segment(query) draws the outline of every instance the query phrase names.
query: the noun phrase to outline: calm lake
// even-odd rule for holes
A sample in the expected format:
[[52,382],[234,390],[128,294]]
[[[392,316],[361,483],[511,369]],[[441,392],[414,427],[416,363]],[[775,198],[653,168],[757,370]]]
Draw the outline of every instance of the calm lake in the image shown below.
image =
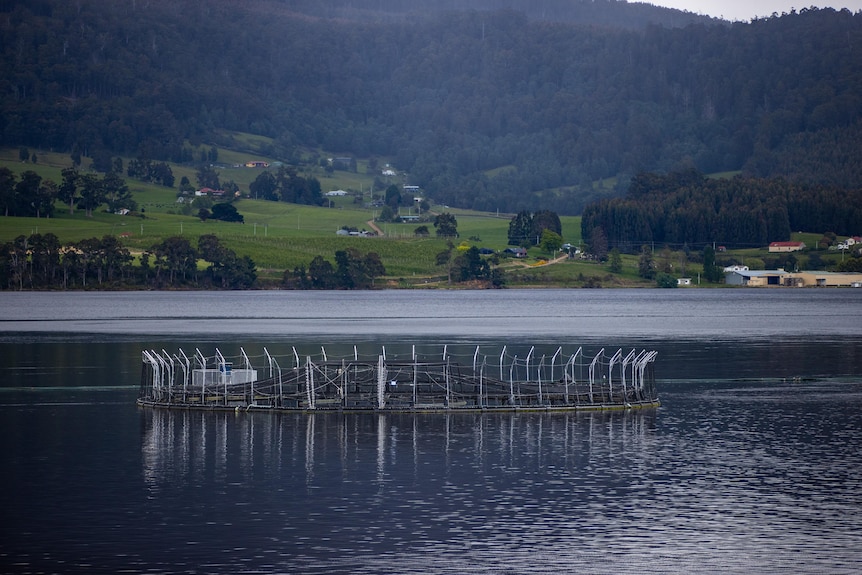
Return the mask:
[[[0,508],[0,572],[7,573],[803,573],[857,573],[862,553],[862,289],[676,290],[519,290],[447,292],[256,292],[0,293]],[[294,354],[345,353],[354,347],[397,354],[446,345],[452,355],[469,357],[477,346],[536,347],[537,352],[656,349],[655,371],[662,407],[634,412],[380,415],[241,413],[148,410],[136,407],[142,349],[246,353],[256,362],[267,351],[287,363]]]

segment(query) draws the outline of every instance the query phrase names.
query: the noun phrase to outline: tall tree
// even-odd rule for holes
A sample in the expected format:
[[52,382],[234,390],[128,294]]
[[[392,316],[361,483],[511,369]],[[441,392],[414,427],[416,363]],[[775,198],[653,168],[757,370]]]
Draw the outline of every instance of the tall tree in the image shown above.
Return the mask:
[[218,203],[213,205],[210,217],[212,219],[228,222],[235,222],[244,223],[244,216],[237,211],[236,207],[228,203]]
[[102,182],[95,174],[89,173],[81,175],[80,180],[81,187],[78,202],[78,207],[85,210],[86,217],[93,217],[93,211],[103,204],[105,200],[105,190]]
[[531,212],[525,210],[518,213],[510,220],[508,231],[508,245],[528,247],[533,227],[533,216]]
[[721,281],[722,277],[722,271],[720,267],[716,265],[715,250],[711,245],[707,245],[703,251],[703,274],[706,281],[713,283],[717,283]]
[[336,283],[335,274],[335,270],[331,263],[319,255],[313,258],[309,265],[308,272],[311,285],[314,289],[333,289]]
[[69,205],[69,214],[74,215],[74,206],[78,199],[78,192],[81,179],[78,170],[74,167],[70,167],[62,169],[62,181],[58,190],[58,198]]
[[133,258],[128,248],[122,245],[116,236],[112,235],[105,235],[101,240],[100,249],[103,257],[102,259],[105,270],[105,279],[109,282],[126,278],[131,274],[131,265]]
[[39,188],[42,181],[42,177],[30,169],[21,174],[21,178],[15,187],[15,191],[17,198],[17,208],[19,213],[13,214],[21,216],[34,215],[37,213],[38,195]]
[[151,248],[151,252],[156,256],[154,267],[156,271],[156,279],[163,281],[162,274],[167,273],[167,285],[172,286],[183,284],[190,282],[195,282],[197,273],[197,252],[185,237],[172,236]]
[[458,237],[457,224],[456,218],[451,213],[445,212],[436,216],[433,224],[436,229],[436,235],[439,237]]
[[642,245],[638,263],[638,275],[645,279],[654,279],[656,275],[655,263],[654,265],[652,249],[646,245]]
[[454,265],[458,272],[458,277],[459,281],[483,280],[491,279],[490,267],[487,261],[481,257],[479,250],[476,246],[472,246],[458,256],[455,261]]
[[57,236],[51,232],[46,234],[34,234],[29,237],[29,242],[31,264],[34,283],[34,287],[53,287],[60,267],[61,244]]
[[196,180],[200,189],[205,188],[210,188],[214,190],[218,190],[221,189],[221,184],[219,178],[219,173],[212,167],[208,165],[200,165],[196,172]]
[[108,172],[103,178],[101,182],[106,203],[110,212],[116,212],[122,209],[127,209],[131,211],[137,209],[137,204],[133,198],[130,190],[123,179],[115,172]]
[[37,218],[44,217],[49,217],[53,216],[54,210],[54,203],[58,196],[58,188],[55,182],[46,178],[41,183],[37,190],[36,196],[33,203],[35,210],[35,215]]
[[275,201],[279,200],[278,188],[276,180],[270,171],[262,171],[249,186],[249,188],[252,198]]
[[603,227],[596,227],[591,231],[590,238],[590,253],[598,260],[603,261],[606,259],[608,252],[608,242]]
[[393,212],[397,214],[402,200],[402,196],[397,186],[393,184],[387,187],[385,192],[384,203],[390,207],[393,211]]
[[16,176],[12,171],[5,167],[0,167],[0,208],[5,216],[15,215],[16,205]]
[[372,287],[374,284],[375,278],[386,275],[386,271],[385,267],[378,253],[374,252],[368,252],[364,258],[364,265],[366,273],[371,280]]
[[609,270],[613,273],[620,273],[622,270],[622,261],[621,254],[618,248],[613,248],[609,254]]
[[562,238],[559,234],[548,228],[544,228],[542,232],[539,244],[542,250],[546,252],[550,255],[552,255],[560,249],[562,245]]
[[562,237],[562,228],[560,219],[558,213],[548,210],[542,210],[535,213],[532,219],[532,223],[530,236],[534,246],[541,242],[543,231],[549,230]]

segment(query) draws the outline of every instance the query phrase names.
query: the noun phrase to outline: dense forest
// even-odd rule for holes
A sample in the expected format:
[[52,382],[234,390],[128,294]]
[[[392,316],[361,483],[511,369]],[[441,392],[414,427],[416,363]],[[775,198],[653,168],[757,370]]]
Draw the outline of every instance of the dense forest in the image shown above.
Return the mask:
[[782,178],[755,179],[738,176],[730,179],[710,179],[693,170],[662,175],[644,173],[633,179],[626,197],[603,200],[592,204],[585,209],[582,220],[583,238],[597,238],[622,251],[634,253],[644,244],[652,243],[700,249],[705,245],[720,244],[728,248],[762,247],[773,241],[788,241],[792,231],[815,230],[841,235],[856,235],[862,227],[862,189],[848,191],[829,186],[790,182]]
[[500,11],[491,0],[479,1],[455,12],[442,1],[421,10],[398,1],[154,0],[0,0],[0,111],[0,146],[26,146],[92,156],[106,152],[145,160],[190,162],[190,145],[239,146],[226,131],[248,132],[273,138],[267,155],[294,164],[308,147],[363,157],[388,159],[434,200],[454,206],[513,212],[542,209],[573,215],[598,198],[623,194],[633,176],[645,170],[663,172],[693,168],[705,173],[740,170],[747,176],[783,176],[788,181],[859,189],[862,177],[862,14],[828,9],[806,9],[746,23],[728,23],[621,1],[509,3]]

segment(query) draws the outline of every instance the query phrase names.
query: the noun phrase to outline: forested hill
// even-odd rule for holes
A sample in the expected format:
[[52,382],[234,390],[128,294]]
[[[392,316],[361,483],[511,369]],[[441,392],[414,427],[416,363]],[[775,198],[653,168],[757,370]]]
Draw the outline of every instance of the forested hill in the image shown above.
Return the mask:
[[[862,185],[862,14],[814,9],[743,23],[701,23],[680,27],[626,24],[623,16],[643,5],[599,0],[591,3],[619,15],[617,26],[541,20],[516,10],[456,11],[373,18],[345,18],[334,2],[255,0],[0,0],[0,144],[92,153],[100,150],[158,160],[189,160],[188,143],[222,143],[225,129],[274,137],[269,156],[292,162],[304,146],[346,155],[385,158],[441,203],[487,210],[547,209],[577,214],[585,204],[607,194],[622,193],[637,172],[695,168],[705,173],[740,169],[753,176],[780,176],[848,188]],[[337,18],[305,8],[302,3],[332,8]],[[598,180],[618,181],[616,190],[594,186]],[[545,7],[566,4],[547,0]]]
[[620,28],[642,28],[649,24],[654,24],[669,27],[679,27],[694,23],[716,23],[717,19],[685,11],[660,7],[644,2],[628,2],[622,0],[364,0],[274,0],[260,7],[270,13],[274,10],[281,9],[317,17],[376,21],[397,19],[458,11],[481,11],[510,10],[524,13],[530,20],[564,22]]

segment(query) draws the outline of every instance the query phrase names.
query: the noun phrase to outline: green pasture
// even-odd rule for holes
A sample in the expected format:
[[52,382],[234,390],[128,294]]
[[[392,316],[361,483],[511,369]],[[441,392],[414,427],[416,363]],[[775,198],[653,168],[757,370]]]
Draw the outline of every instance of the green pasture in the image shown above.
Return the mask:
[[[305,169],[320,180],[324,192],[339,189],[363,192],[358,202],[353,195],[328,199],[325,208],[243,198],[234,203],[246,222],[242,224],[199,220],[195,214],[182,215],[183,205],[177,202],[177,189],[125,178],[139,208],[139,214],[126,216],[97,212],[89,219],[80,209],[69,215],[68,207],[58,202],[53,218],[4,218],[0,224],[0,241],[9,241],[20,235],[55,233],[64,243],[115,234],[134,254],[138,254],[172,236],[183,236],[194,244],[202,234],[216,234],[228,248],[254,259],[262,277],[277,281],[284,271],[307,265],[317,255],[334,262],[335,251],[348,248],[378,253],[387,269],[387,277],[400,282],[422,284],[425,279],[438,277],[446,272],[436,264],[436,255],[447,248],[448,240],[436,238],[432,214],[448,211],[456,216],[460,237],[451,239],[455,245],[475,246],[501,251],[507,247],[508,227],[512,214],[495,214],[433,206],[429,221],[417,223],[379,223],[383,236],[366,238],[335,235],[342,226],[371,231],[369,223],[380,210],[364,208],[364,202],[371,199],[374,176],[366,173],[366,163],[359,160],[358,173],[338,171],[328,174],[318,165]],[[262,170],[243,166],[247,160],[257,159],[272,162],[265,154],[254,154],[254,149],[266,149],[267,141],[244,138],[239,151],[220,148],[217,170],[222,181],[234,180],[244,193]],[[17,149],[2,149],[0,153],[0,163],[19,174],[28,169],[59,183],[62,169],[71,165],[70,156],[36,150],[37,164],[20,162]],[[578,264],[568,262],[564,265],[546,266],[540,275],[555,282],[564,281],[567,275],[598,273],[600,266],[586,267],[586,272],[576,269]],[[564,241],[577,245],[580,241],[580,217],[561,217]],[[183,176],[195,181],[195,167],[171,164],[177,185]],[[526,270],[527,284],[536,274],[521,262],[502,260],[505,270]],[[417,237],[414,230],[422,224],[428,228],[430,237]],[[536,248],[531,248],[531,255],[544,255]],[[83,157],[82,165],[86,168],[91,160]],[[390,178],[391,183],[400,184],[400,178]],[[197,153],[210,147],[204,145],[197,148]]]
[[[363,207],[370,198],[374,176],[366,173],[366,161],[359,161],[358,173],[336,171],[329,175],[319,166],[307,166],[306,171],[320,180],[323,192],[338,189],[362,191],[360,200],[351,195],[327,199],[325,208],[243,198],[234,202],[245,224],[199,220],[196,207],[191,214],[183,215],[183,204],[177,203],[177,189],[125,178],[141,213],[126,216],[97,212],[89,219],[80,209],[69,215],[68,206],[58,202],[52,218],[0,218],[0,241],[9,241],[18,236],[53,232],[63,242],[75,242],[86,238],[116,235],[136,255],[172,236],[184,236],[194,244],[204,234],[216,234],[227,247],[256,261],[261,277],[277,281],[284,271],[307,265],[317,255],[334,262],[334,252],[347,248],[379,253],[390,279],[416,285],[446,273],[436,262],[436,255],[447,248],[448,240],[436,238],[433,223],[434,214],[448,212],[456,216],[460,237],[450,240],[457,246],[474,246],[502,252],[507,246],[508,226],[513,214],[479,212],[433,205],[427,221],[416,223],[376,223],[384,235],[367,238],[335,235],[343,227],[371,230],[369,223],[381,210]],[[591,281],[606,287],[622,285],[653,285],[637,277],[638,256],[622,255],[623,269],[620,274],[609,274],[607,265],[573,259],[550,265],[539,265],[537,258],[551,255],[530,247],[528,261],[501,259],[501,266],[513,285],[544,285],[579,286]],[[265,139],[238,134],[233,137],[243,139],[240,151],[219,148],[219,174],[222,181],[234,180],[244,193],[262,170],[243,166],[248,159],[272,160],[264,155],[252,152],[270,145]],[[19,161],[17,148],[0,149],[0,163],[18,175],[28,169],[60,183],[62,169],[71,165],[70,156],[36,150],[37,163]],[[771,256],[765,246],[717,254],[720,260],[730,259],[757,269]],[[563,242],[582,246],[581,217],[561,216]],[[791,238],[816,250],[821,234],[799,232]],[[178,185],[183,175],[195,182],[195,167],[171,164]],[[840,261],[841,253],[817,251],[822,259],[835,263]],[[426,225],[430,237],[416,237],[415,229]],[[801,267],[807,263],[809,253],[798,254]],[[91,160],[83,158],[83,166],[89,166]],[[324,152],[309,151],[323,158]],[[400,184],[400,178],[391,178],[392,182]]]

